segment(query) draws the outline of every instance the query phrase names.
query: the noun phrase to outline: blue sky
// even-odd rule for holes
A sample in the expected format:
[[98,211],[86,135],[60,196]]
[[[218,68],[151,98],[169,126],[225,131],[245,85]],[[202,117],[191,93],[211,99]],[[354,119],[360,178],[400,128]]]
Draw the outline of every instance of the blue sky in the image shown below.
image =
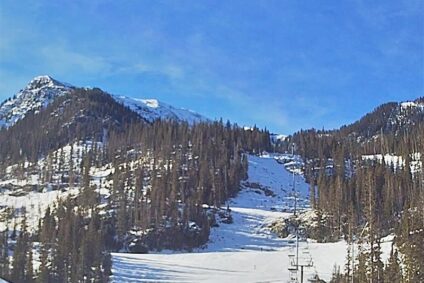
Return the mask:
[[36,75],[48,74],[59,80],[79,86],[97,86],[111,93],[135,97],[156,98],[173,105],[192,109],[211,118],[223,117],[242,125],[257,125],[281,133],[291,133],[302,128],[332,128],[354,121],[380,104],[389,101],[401,101],[424,96],[424,0],[391,1],[252,1],[248,0],[236,1],[77,1],[26,1],[4,0],[0,4],[0,101],[14,94]]

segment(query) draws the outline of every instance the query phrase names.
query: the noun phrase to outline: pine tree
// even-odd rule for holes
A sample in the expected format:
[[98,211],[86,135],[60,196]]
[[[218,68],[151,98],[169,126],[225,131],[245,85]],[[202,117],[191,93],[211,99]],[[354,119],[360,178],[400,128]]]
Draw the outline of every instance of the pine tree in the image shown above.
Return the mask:
[[25,282],[30,283],[34,282],[34,278],[33,261],[33,256],[32,245],[29,245],[29,248],[27,252],[28,253],[27,256],[25,266]]
[[399,283],[403,282],[402,271],[400,264],[400,261],[398,257],[398,251],[394,248],[394,244],[392,244],[392,248],[390,254],[390,256],[384,270],[384,282]]
[[0,244],[1,242],[0,248],[1,246],[0,253],[0,277],[7,279],[9,278],[9,253],[8,234],[8,230],[6,227],[6,230],[0,233]]
[[11,275],[12,281],[17,282],[26,282],[27,278],[26,275],[28,271],[27,268],[28,258],[29,251],[31,247],[30,244],[30,238],[27,231],[26,219],[25,212],[21,225],[21,229],[18,236],[15,249],[13,254],[12,271]]
[[357,264],[355,265],[354,278],[355,282],[368,282],[367,261],[368,256],[365,250],[364,249],[363,244],[360,239],[360,241],[358,247],[359,252],[357,256]]

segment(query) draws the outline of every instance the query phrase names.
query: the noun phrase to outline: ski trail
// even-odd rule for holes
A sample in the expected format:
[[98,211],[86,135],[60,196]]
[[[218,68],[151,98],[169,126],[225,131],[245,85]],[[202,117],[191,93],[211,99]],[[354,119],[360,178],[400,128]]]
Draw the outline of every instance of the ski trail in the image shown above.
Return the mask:
[[[268,225],[277,219],[289,217],[292,213],[289,208],[293,206],[293,200],[291,196],[293,179],[292,174],[281,164],[275,160],[281,156],[266,155],[268,156],[248,156],[249,165],[248,180],[243,183],[242,188],[238,195],[229,201],[229,205],[233,219],[233,224],[219,223],[219,227],[212,228],[209,241],[205,247],[197,249],[193,253],[168,251],[154,254],[128,254],[116,253],[112,254],[113,262],[113,282],[287,282],[289,278],[289,254],[295,253],[295,242],[292,237],[281,239],[271,232]],[[319,262],[316,266],[325,273],[322,278],[327,280],[331,277],[331,273],[334,263],[343,264],[346,246],[344,242],[329,244],[319,244],[304,242],[300,242],[299,247],[300,254],[307,250],[315,260],[317,254]],[[296,187],[300,197],[299,206],[305,209],[308,205],[307,200],[308,186],[299,174],[296,178]],[[305,279],[310,277],[315,272],[315,268],[305,269]]]

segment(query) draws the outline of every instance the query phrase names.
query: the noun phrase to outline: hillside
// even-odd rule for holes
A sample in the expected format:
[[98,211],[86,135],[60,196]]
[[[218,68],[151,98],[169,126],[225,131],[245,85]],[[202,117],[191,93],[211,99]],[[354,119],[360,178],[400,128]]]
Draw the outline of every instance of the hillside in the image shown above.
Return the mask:
[[[312,207],[327,217],[326,224],[329,229],[320,235],[334,241],[342,237],[352,242],[359,236],[366,244],[362,264],[369,270],[358,277],[359,282],[376,279],[383,271],[380,254],[381,250],[380,242],[382,238],[392,233],[396,235],[392,262],[402,262],[408,266],[403,276],[414,282],[422,282],[424,271],[424,255],[421,249],[410,248],[420,246],[424,239],[423,228],[424,211],[420,208],[424,205],[423,167],[424,139],[424,106],[422,98],[413,101],[384,104],[354,123],[332,131],[302,130],[287,138],[286,149],[293,144],[305,162],[305,175],[309,183],[316,185],[311,198]],[[340,276],[341,280],[351,277],[349,270]],[[402,254],[402,260],[397,258]]]
[[379,154],[383,153],[403,155],[407,153],[406,147],[413,147],[412,151],[417,152],[422,152],[424,148],[423,136],[424,130],[424,103],[422,97],[412,101],[408,101],[396,103],[392,102],[381,105],[352,124],[346,125],[334,130],[321,130],[311,129],[299,131],[288,137],[287,144],[294,143],[298,146],[297,150],[301,153],[303,158],[316,158],[324,156],[328,158],[338,145],[344,146],[346,150],[342,153],[346,156],[362,154]]
[[[116,253],[112,254],[113,264],[113,282],[165,282],[169,280],[181,282],[290,282],[290,273],[288,269],[291,265],[289,255],[296,255],[296,244],[294,234],[284,238],[280,238],[270,230],[270,226],[273,222],[292,217],[294,200],[291,196],[292,188],[292,174],[281,164],[276,160],[293,160],[291,155],[277,155],[249,156],[248,178],[239,194],[229,202],[234,223],[228,224],[221,222],[218,227],[212,228],[209,240],[204,247],[191,253],[172,252],[166,251],[162,253],[148,254],[138,254]],[[313,266],[305,268],[304,280],[313,278],[317,275],[324,280],[329,281],[335,264],[343,267],[349,246],[345,241],[341,240],[335,243],[318,243],[311,239],[303,240],[299,244],[300,261],[305,264],[312,259]],[[300,199],[300,211],[308,213],[308,186],[301,175],[296,175],[296,181]],[[382,243],[384,262],[388,258],[392,241],[386,241]],[[270,190],[267,194],[257,187]]]
[[23,117],[10,127],[0,130],[0,161],[12,164],[24,160],[35,161],[44,156],[49,152],[79,140],[90,140],[102,142],[111,132],[116,132],[132,124],[141,123],[140,117],[117,102],[110,96],[99,89],[88,90],[82,89],[74,89],[72,92],[59,96],[48,104],[43,109],[27,111]]
[[384,104],[378,107],[354,123],[340,128],[340,133],[343,135],[350,135],[367,139],[383,134],[389,133],[399,135],[403,132],[406,131],[412,132],[414,128],[418,127],[424,121],[424,105],[423,98],[419,98],[415,100],[397,103],[393,102]]

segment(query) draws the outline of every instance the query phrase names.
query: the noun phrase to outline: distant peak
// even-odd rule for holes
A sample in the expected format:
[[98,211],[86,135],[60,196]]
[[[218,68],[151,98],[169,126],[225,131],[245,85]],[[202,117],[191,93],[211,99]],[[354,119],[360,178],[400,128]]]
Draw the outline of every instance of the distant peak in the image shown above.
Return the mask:
[[36,86],[49,84],[54,82],[55,81],[52,77],[45,75],[41,75],[43,76],[37,76],[35,77],[30,81],[29,86]]
[[55,80],[50,76],[48,75],[39,75],[41,76],[37,76],[33,78],[33,81],[51,81]]
[[37,76],[33,78],[27,86],[27,89],[37,89],[45,87],[63,86],[66,87],[72,87],[71,85],[64,83],[58,81],[48,75],[40,75],[42,76]]

